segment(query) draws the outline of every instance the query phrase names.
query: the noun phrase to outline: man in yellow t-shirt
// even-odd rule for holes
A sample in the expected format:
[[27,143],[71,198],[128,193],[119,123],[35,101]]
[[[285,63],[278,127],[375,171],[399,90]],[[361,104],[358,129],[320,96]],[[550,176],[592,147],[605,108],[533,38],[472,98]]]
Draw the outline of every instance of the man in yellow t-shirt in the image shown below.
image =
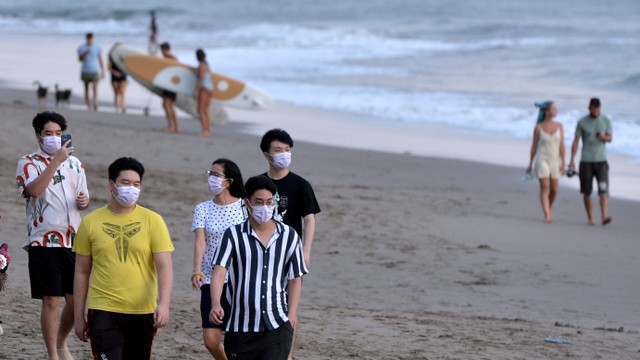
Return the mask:
[[[109,187],[112,197],[108,205],[89,214],[81,222],[73,247],[76,257],[74,288],[74,326],[76,335],[83,341],[91,340],[92,351],[95,358],[122,359],[150,359],[152,343],[157,329],[168,324],[173,275],[171,253],[174,249],[167,226],[160,215],[137,204],[145,168],[136,159],[125,157],[118,159],[109,166]],[[85,320],[85,305],[88,312]]]

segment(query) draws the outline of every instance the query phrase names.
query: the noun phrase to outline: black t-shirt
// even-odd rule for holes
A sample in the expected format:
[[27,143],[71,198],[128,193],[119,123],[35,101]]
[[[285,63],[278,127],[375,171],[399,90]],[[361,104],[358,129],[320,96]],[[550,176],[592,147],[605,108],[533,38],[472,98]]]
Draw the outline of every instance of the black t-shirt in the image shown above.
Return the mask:
[[[321,211],[313,190],[309,182],[300,176],[290,171],[285,177],[279,180],[271,179],[277,187],[278,192],[275,198],[278,204],[274,214],[275,219],[281,221],[295,229],[299,236],[303,237],[302,229],[303,217],[312,214],[316,214]],[[266,172],[262,175],[268,176]]]

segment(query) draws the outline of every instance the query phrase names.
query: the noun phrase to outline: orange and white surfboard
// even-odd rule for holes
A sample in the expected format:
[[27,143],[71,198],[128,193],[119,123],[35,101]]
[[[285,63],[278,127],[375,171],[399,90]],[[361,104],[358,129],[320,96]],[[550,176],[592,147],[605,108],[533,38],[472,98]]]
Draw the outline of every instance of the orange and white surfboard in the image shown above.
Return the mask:
[[[163,90],[174,92],[180,96],[175,105],[179,106],[193,96],[197,79],[195,68],[173,60],[140,53],[120,45],[115,45],[110,53],[111,58],[117,66],[130,76],[154,93],[161,95]],[[257,110],[269,108],[273,101],[269,95],[262,91],[239,80],[212,72],[211,77],[214,88],[212,99],[213,105],[234,107],[240,109]],[[190,113],[190,110],[182,109]]]

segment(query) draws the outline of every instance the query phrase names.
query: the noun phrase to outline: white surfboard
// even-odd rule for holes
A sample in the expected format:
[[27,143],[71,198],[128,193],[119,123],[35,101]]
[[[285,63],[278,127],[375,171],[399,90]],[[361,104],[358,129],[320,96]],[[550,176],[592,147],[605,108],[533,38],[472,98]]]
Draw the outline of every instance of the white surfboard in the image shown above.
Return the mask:
[[[151,91],[161,96],[164,90],[175,92],[177,96],[175,103],[177,107],[197,118],[197,103],[193,96],[197,78],[195,68],[178,62],[174,60],[162,58],[137,52],[122,45],[115,45],[110,53],[111,59],[120,69]],[[221,107],[228,106],[248,110],[259,110],[268,108],[273,102],[272,98],[264,92],[241,81],[216,73],[212,73],[211,78],[214,85],[211,110],[212,114],[212,120],[221,116]]]

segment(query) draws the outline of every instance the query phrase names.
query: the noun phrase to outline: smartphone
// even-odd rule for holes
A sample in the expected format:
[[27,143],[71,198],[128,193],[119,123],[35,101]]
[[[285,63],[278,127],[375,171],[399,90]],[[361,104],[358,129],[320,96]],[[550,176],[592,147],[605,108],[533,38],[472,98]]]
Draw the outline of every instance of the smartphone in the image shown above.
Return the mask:
[[61,140],[61,144],[63,145],[68,141],[69,141],[69,145],[68,143],[67,147],[72,147],[72,143],[70,140],[72,139],[72,135],[70,134],[65,134],[67,133],[63,134],[62,133]]

